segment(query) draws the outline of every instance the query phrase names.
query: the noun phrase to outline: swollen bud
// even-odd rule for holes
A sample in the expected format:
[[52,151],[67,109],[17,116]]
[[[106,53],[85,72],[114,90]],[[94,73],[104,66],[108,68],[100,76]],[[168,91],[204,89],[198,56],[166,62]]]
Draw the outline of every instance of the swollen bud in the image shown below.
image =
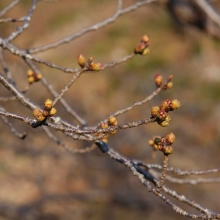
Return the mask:
[[118,123],[116,117],[112,116],[111,115],[108,119],[108,124],[111,126],[116,126]]
[[181,106],[181,104],[179,100],[175,99],[171,101],[170,106],[170,107],[172,110],[177,109]]
[[157,117],[157,116],[159,112],[159,108],[160,110],[159,106],[153,106],[151,109],[151,116],[153,117]]
[[173,82],[168,82],[166,86],[166,89],[169,89],[173,87]]
[[145,55],[149,53],[149,48],[148,50],[149,44],[149,37],[146,35],[144,35],[141,39],[140,43],[135,47],[134,52],[136,54],[138,54]]
[[173,147],[171,146],[165,146],[162,150],[165,155],[168,155],[173,153]]
[[163,82],[163,78],[161,74],[156,74],[154,78],[155,84],[157,87],[161,87],[161,86]]
[[100,71],[102,68],[102,64],[100,63],[96,63],[92,62],[90,65],[90,69],[88,70],[95,71]]
[[161,142],[161,138],[157,137],[154,139],[154,144],[159,145]]
[[175,135],[172,133],[168,134],[165,138],[166,140],[169,144],[173,144],[175,140]]
[[35,118],[39,121],[43,121],[46,117],[44,116],[42,111],[40,109],[36,108],[37,109],[34,109],[32,113]]
[[166,119],[167,115],[168,114],[164,111],[166,110],[160,109],[158,113],[157,118],[162,121],[164,121]]
[[151,51],[149,50],[151,49],[147,48],[143,50],[145,51],[142,52],[142,55],[146,55]]
[[83,68],[85,67],[86,61],[85,57],[84,57],[81,53],[78,57],[77,61],[80,67]]
[[38,73],[38,74],[34,72],[32,72],[34,71],[30,69],[27,71],[27,75],[29,84],[31,84],[38,81],[42,78],[42,74]]
[[149,37],[146,35],[144,35],[141,40],[141,42],[145,43],[145,44],[149,43]]
[[44,102],[44,109],[49,110],[52,108],[53,104],[52,100],[48,99]]
[[171,119],[169,115],[166,115],[168,116],[165,118],[165,120],[160,121],[162,120],[157,120],[157,123],[162,127],[167,127],[168,126]]
[[35,78],[32,76],[28,76],[28,83],[31,84],[35,82]]
[[146,45],[144,43],[140,43],[135,49],[134,52],[135,54],[139,54],[143,55],[144,50],[146,49]]
[[104,129],[108,128],[108,123],[102,122],[100,126],[103,130]]
[[165,100],[164,100],[161,104],[160,108],[167,112],[171,109],[170,108],[171,101],[167,99]]
[[57,111],[55,108],[52,108],[49,113],[49,114],[51,117],[55,115]]

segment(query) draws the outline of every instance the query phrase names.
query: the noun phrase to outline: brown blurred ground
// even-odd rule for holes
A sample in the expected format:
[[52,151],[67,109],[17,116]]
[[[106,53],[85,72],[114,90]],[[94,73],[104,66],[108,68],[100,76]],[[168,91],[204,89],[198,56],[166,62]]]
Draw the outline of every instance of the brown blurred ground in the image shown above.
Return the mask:
[[[89,33],[71,43],[56,49],[39,54],[39,57],[66,67],[77,67],[76,57],[81,53],[88,57],[93,56],[95,61],[107,63],[131,53],[143,34],[150,35],[151,51],[147,57],[138,56],[124,64],[94,74],[90,73],[84,75],[79,79],[65,96],[69,104],[85,119],[92,125],[105,118],[111,113],[143,98],[154,90],[153,78],[155,74],[159,72],[165,76],[174,73],[174,88],[161,94],[148,104],[118,118],[120,124],[149,117],[151,105],[159,104],[163,99],[179,99],[183,105],[180,110],[171,113],[172,122],[168,128],[162,128],[155,124],[119,132],[110,138],[109,144],[127,156],[145,161],[150,162],[151,149],[147,146],[148,139],[155,135],[165,135],[172,131],[177,137],[174,148],[175,152],[170,161],[170,166],[186,169],[203,169],[219,167],[220,143],[220,106],[219,102],[220,92],[220,71],[219,54],[220,44],[218,40],[214,39],[199,31],[190,27],[183,30],[175,26],[163,5],[155,4],[150,4],[120,18],[114,23],[98,31]],[[56,220],[79,219],[124,219],[128,220],[139,219],[186,219],[179,216],[152,194],[151,195],[127,169],[96,150],[87,155],[70,155],[50,140],[41,129],[34,130],[16,121],[11,121],[20,132],[29,131],[26,140],[20,140],[12,135],[6,125],[1,120],[0,125],[1,135],[0,156],[0,219],[51,219]],[[52,42],[111,16],[116,11],[116,2],[110,1],[80,1],[61,0],[53,3],[40,1],[29,27],[15,42],[22,48],[35,47]],[[211,210],[220,211],[219,200],[219,184],[201,184],[196,186],[168,184],[178,192],[185,195]],[[25,81],[27,67],[16,58],[8,55],[7,59],[11,71],[21,89],[27,85]],[[59,92],[71,76],[43,66],[38,65],[44,75],[54,86]],[[50,96],[40,83],[36,83],[30,90],[27,95],[40,105]],[[8,111],[31,116],[31,112],[16,102],[2,103]],[[24,1],[13,10],[9,12],[9,16],[18,17],[26,13],[29,5]],[[58,134],[71,148],[81,148],[90,144],[75,141]],[[1,35],[6,36],[15,28],[13,24],[1,24]],[[59,106],[58,114],[73,123],[72,118]],[[159,154],[154,162],[161,164],[163,158]],[[1,95],[9,93],[0,86]],[[6,3],[0,2],[1,9]],[[125,5],[129,5],[132,1],[127,1]]]

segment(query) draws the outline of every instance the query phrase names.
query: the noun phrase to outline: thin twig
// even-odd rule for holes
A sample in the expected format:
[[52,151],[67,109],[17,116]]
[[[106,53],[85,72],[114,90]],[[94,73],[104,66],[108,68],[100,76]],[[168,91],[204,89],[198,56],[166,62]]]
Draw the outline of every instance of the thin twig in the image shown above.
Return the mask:
[[134,4],[122,10],[120,4],[121,4],[120,0],[118,6],[116,13],[113,16],[108,18],[105,20],[88,27],[84,28],[76,33],[73,34],[67,37],[61,39],[53,43],[44,45],[44,46],[29,49],[29,53],[33,54],[36,53],[43,52],[43,51],[55,48],[63,44],[69,43],[75,39],[80,37],[87,33],[92,32],[90,31],[95,31],[113,22],[120,16],[135,10],[140,7],[146,4],[148,4],[152,2],[154,2],[157,0],[145,0],[143,1],[134,3]]
[[16,0],[14,1],[6,7],[0,12],[0,17],[1,17],[14,7],[15,5],[19,3],[20,0]]

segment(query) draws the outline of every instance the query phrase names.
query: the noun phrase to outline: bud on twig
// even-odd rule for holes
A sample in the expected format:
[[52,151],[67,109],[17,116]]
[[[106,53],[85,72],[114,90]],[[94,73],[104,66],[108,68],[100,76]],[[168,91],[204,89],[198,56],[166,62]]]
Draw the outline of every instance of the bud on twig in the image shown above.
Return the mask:
[[41,121],[45,120],[46,117],[44,116],[42,111],[40,109],[36,108],[37,109],[34,109],[32,113],[35,118],[39,121]]
[[110,116],[108,119],[108,124],[111,126],[116,126],[118,124],[117,120],[114,116]]
[[49,110],[52,108],[53,104],[52,100],[48,99],[44,102],[44,109]]
[[96,63],[92,62],[90,65],[90,66],[89,70],[94,71],[100,71],[102,68],[102,64],[100,63]]
[[29,69],[27,72],[28,80],[29,84],[31,84],[38,81],[42,78],[42,74],[38,73],[38,74],[34,72],[32,71],[34,70]]
[[80,67],[83,68],[85,67],[86,61],[85,57],[84,57],[81,53],[78,57],[77,61]]
[[49,113],[49,117],[50,115],[51,117],[55,115],[57,111],[55,108],[52,108]]
[[159,106],[153,106],[151,109],[151,116],[153,117],[157,117],[158,114],[160,109]]
[[146,35],[145,34],[142,38],[140,43],[135,47],[134,52],[135,54],[139,54],[144,55],[148,54],[150,50],[149,50],[148,46],[149,48],[149,37]]
[[159,86],[160,88],[163,82],[163,78],[161,74],[156,74],[154,78],[155,85],[159,88]]
[[169,134],[165,137],[167,142],[170,144],[173,144],[175,140],[175,135],[172,133]]
[[171,110],[178,109],[181,105],[180,101],[176,99],[175,99],[171,101],[170,106]]

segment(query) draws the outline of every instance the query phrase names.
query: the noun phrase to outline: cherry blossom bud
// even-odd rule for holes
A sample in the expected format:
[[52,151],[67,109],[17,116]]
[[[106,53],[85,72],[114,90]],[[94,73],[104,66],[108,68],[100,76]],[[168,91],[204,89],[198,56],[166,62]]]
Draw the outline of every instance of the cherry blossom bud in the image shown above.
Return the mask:
[[46,117],[45,117],[40,109],[36,108],[37,109],[34,109],[32,113],[35,118],[39,121],[43,121]]
[[173,144],[175,140],[175,135],[172,133],[168,134],[165,138],[166,140],[169,144]]
[[92,62],[90,65],[90,70],[93,71],[100,71],[102,68],[102,64],[100,63],[96,63]]
[[161,104],[160,108],[165,111],[167,112],[171,109],[170,108],[171,101],[167,99],[165,100],[161,103]]
[[40,73],[36,75],[36,81],[40,81],[38,80],[42,79],[42,73],[41,75]]
[[103,130],[104,129],[108,128],[108,124],[104,122],[103,123],[102,122],[100,126]]
[[112,116],[111,115],[108,119],[108,124],[111,126],[116,126],[118,123],[116,117]]
[[172,110],[177,109],[181,106],[181,104],[179,100],[175,99],[171,101],[170,106],[170,107]]
[[35,78],[33,76],[29,76],[28,79],[28,83],[31,84],[35,82]]
[[44,109],[49,110],[52,108],[53,104],[52,100],[48,99],[44,102]]
[[168,114],[164,111],[166,110],[160,109],[157,116],[159,120],[160,119],[162,121],[164,121],[166,119],[167,115]]
[[157,87],[160,87],[161,86],[163,82],[163,78],[161,74],[156,74],[154,78],[155,83]]
[[156,117],[158,115],[160,107],[159,109],[159,106],[153,106],[151,109],[151,115],[152,117]]
[[78,57],[77,61],[80,67],[83,68],[85,67],[86,61],[85,57],[84,57],[81,53]]
[[145,43],[141,43],[135,48],[134,53],[137,54],[141,54],[142,55],[144,50],[146,49],[146,44]]
[[33,76],[34,72],[30,69],[27,71],[27,75],[28,77]]
[[54,108],[52,108],[49,113],[49,114],[51,117],[55,115],[57,112],[58,111]]
[[146,35],[144,35],[141,40],[141,42],[145,43],[145,44],[149,43],[149,37]]
[[168,126],[171,119],[169,115],[164,119],[166,120],[160,121],[162,120],[158,120],[157,123],[162,127],[167,127]]
[[149,50],[151,49],[147,48],[143,50],[142,55],[146,55],[151,51]]
[[165,146],[162,150],[166,156],[167,155],[174,153],[173,152],[173,147],[171,146]]

